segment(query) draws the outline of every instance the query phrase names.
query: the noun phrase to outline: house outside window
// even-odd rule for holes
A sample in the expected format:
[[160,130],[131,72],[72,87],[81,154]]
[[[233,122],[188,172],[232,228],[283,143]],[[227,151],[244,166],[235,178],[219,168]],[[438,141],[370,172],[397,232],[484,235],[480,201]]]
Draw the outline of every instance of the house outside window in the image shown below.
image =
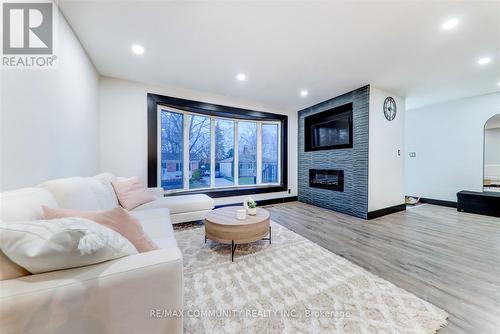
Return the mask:
[[280,148],[281,144],[280,139],[281,123],[273,121],[258,121],[205,115],[184,111],[169,107],[158,105],[157,109],[158,143],[158,149],[160,158],[158,162],[159,171],[158,175],[159,183],[167,193],[203,189],[275,185],[280,184]]

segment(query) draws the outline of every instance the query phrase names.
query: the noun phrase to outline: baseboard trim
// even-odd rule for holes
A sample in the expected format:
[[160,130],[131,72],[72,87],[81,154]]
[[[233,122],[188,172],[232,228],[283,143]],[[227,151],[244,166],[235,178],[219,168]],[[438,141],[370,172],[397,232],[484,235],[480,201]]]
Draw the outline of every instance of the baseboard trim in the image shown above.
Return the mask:
[[291,196],[289,197],[285,197],[281,198],[264,200],[256,201],[259,206],[267,205],[284,203],[289,202],[298,201],[298,196]]
[[368,211],[367,218],[368,220],[376,218],[390,214],[406,210],[406,204],[400,204],[398,205],[397,205],[381,209],[369,212]]
[[420,201],[421,203],[425,203],[429,204],[442,206],[454,208],[457,208],[457,202],[442,200],[426,198],[422,198],[421,196]]
[[[290,197],[285,197],[272,199],[262,200],[257,200],[256,202],[258,206],[261,206],[275,204],[279,204],[288,202],[297,201],[298,200],[298,196],[288,196]],[[233,204],[228,204],[216,205],[215,208],[218,208],[237,205],[242,203],[231,203]]]

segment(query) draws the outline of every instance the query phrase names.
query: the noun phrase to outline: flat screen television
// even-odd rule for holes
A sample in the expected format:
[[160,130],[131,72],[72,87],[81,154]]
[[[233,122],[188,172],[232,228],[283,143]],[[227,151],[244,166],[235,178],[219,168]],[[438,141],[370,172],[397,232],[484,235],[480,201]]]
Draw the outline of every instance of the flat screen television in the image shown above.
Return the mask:
[[309,116],[305,117],[305,151],[327,150],[332,149],[353,148],[353,130],[352,125],[353,121],[352,110],[352,103],[337,107]]

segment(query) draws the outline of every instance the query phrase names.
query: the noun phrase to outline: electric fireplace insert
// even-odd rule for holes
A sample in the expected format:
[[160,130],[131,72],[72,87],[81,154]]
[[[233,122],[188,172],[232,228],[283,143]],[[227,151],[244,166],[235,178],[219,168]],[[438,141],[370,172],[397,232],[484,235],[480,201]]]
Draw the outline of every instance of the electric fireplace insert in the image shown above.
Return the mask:
[[309,169],[309,186],[311,187],[320,188],[343,192],[344,190],[344,171],[335,169]]

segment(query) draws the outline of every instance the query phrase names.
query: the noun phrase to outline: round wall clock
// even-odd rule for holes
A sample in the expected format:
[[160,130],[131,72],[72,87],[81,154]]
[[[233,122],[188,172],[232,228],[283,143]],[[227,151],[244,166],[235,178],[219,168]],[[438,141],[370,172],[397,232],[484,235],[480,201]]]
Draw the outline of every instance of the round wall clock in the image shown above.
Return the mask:
[[393,97],[387,97],[384,102],[384,106],[383,106],[385,118],[389,121],[392,121],[396,117],[397,109],[396,103]]

